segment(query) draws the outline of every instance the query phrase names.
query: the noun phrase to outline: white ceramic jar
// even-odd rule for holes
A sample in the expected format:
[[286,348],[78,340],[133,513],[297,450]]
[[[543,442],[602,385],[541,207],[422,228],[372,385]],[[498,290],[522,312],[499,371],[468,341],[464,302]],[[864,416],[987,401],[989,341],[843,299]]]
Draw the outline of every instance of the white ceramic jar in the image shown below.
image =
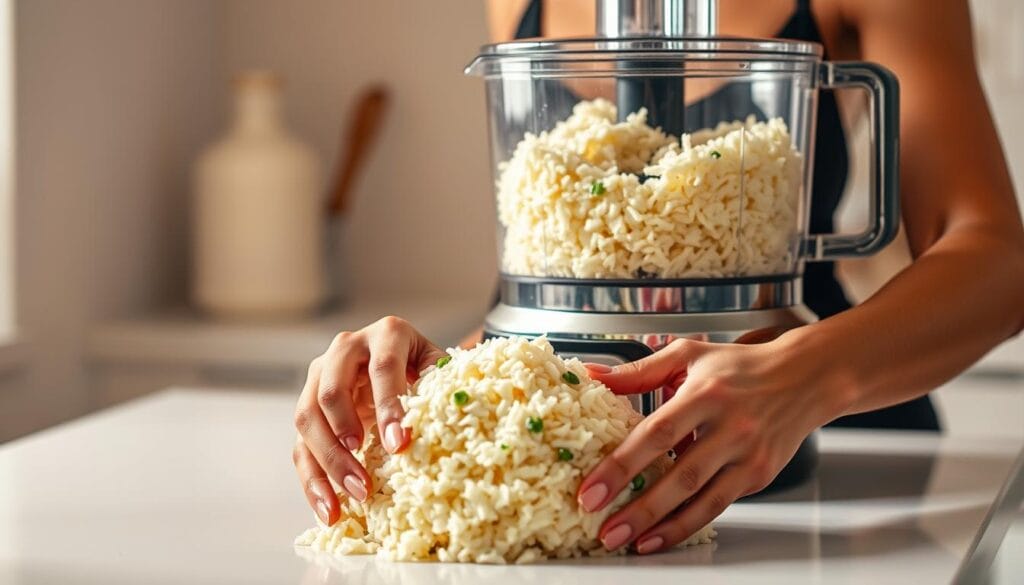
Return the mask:
[[198,307],[215,316],[234,318],[268,318],[300,316],[316,310],[324,298],[321,174],[319,161],[311,149],[292,136],[284,125],[281,109],[281,82],[273,73],[254,71],[241,74],[235,80],[233,123],[227,135],[204,151],[196,164],[193,233],[193,300]]

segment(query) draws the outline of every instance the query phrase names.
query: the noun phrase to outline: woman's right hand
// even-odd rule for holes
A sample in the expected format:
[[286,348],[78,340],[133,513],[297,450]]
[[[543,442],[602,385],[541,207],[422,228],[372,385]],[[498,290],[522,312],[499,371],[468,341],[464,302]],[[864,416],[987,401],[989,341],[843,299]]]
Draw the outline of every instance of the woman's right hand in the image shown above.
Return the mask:
[[325,353],[311,362],[306,381],[295,411],[295,425],[298,431],[293,460],[309,504],[324,523],[330,525],[337,521],[340,511],[339,502],[328,477],[355,499],[365,501],[372,483],[370,475],[352,453],[362,445],[365,431],[376,423],[384,448],[392,454],[405,448],[409,439],[408,432],[400,425],[404,412],[399,399],[422,370],[446,354],[402,319],[390,315],[356,332],[342,332],[335,337]]

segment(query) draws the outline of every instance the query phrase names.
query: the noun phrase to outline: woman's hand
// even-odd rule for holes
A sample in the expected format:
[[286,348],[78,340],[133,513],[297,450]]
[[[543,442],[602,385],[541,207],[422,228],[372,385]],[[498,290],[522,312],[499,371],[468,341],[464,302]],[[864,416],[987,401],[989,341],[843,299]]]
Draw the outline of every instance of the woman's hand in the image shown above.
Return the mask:
[[365,430],[376,423],[385,449],[394,454],[407,446],[409,436],[400,423],[404,414],[399,398],[422,370],[446,353],[425,338],[408,323],[396,317],[386,317],[358,331],[339,333],[324,354],[313,360],[295,412],[295,425],[299,434],[293,452],[293,460],[309,504],[325,524],[331,525],[339,518],[340,506],[328,476],[350,496],[361,501],[365,500],[372,482],[369,473],[351,453],[363,444]]
[[606,548],[613,550],[633,541],[641,555],[677,544],[717,517],[732,501],[765,488],[789,460],[805,437],[846,408],[845,387],[826,371],[825,360],[811,358],[783,338],[759,345],[719,344],[679,339],[650,357],[613,368],[587,363],[590,374],[619,394],[645,392],[664,386],[679,390],[634,429],[621,445],[597,465],[582,482],[577,497],[585,510],[600,510],[652,461],[697,433],[697,439],[680,453],[671,469],[634,501],[608,518],[599,533]]

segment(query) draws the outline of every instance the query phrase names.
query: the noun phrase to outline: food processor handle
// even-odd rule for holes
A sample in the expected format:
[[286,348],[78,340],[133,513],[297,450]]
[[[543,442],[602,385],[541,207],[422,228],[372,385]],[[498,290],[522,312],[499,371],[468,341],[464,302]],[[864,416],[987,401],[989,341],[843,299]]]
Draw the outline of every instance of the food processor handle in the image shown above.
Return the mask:
[[805,242],[804,257],[811,261],[870,255],[880,250],[894,239],[898,231],[900,219],[899,202],[899,85],[894,73],[879,65],[867,62],[823,62],[820,68],[821,87],[830,89],[857,88],[868,91],[870,107],[870,141],[872,149],[870,161],[870,224],[861,234],[811,234]]

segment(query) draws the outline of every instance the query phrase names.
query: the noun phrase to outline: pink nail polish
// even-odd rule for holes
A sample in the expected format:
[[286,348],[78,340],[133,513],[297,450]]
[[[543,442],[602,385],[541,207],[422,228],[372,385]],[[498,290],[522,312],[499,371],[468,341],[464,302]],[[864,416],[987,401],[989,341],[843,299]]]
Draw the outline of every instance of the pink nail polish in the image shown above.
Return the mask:
[[591,512],[596,511],[604,501],[608,495],[608,489],[606,485],[602,483],[597,483],[584,491],[580,496],[580,503],[586,511]]
[[644,539],[637,543],[637,552],[640,554],[646,554],[657,551],[663,546],[664,542],[663,538],[659,536],[652,536]]
[[360,501],[364,501],[367,496],[367,490],[361,479],[354,475],[349,474],[342,481],[343,486],[351,496]]
[[330,515],[329,508],[323,500],[317,500],[316,505],[317,514],[323,524],[330,525]]
[[613,371],[612,367],[605,364],[595,363],[585,363],[584,367],[593,372],[600,373],[609,373]]
[[360,441],[354,436],[348,436],[343,439],[342,442],[348,450],[353,451],[357,451],[361,446]]
[[404,438],[404,432],[399,422],[392,422],[387,427],[385,431],[384,442],[387,449],[393,453],[397,452],[401,446]]
[[627,524],[621,524],[607,532],[602,542],[607,550],[611,551],[619,548],[628,541],[632,533],[631,527]]
[[325,479],[311,479],[308,485],[309,490],[313,496],[317,499],[319,503],[326,505],[326,502],[333,490],[330,487],[329,482]]

